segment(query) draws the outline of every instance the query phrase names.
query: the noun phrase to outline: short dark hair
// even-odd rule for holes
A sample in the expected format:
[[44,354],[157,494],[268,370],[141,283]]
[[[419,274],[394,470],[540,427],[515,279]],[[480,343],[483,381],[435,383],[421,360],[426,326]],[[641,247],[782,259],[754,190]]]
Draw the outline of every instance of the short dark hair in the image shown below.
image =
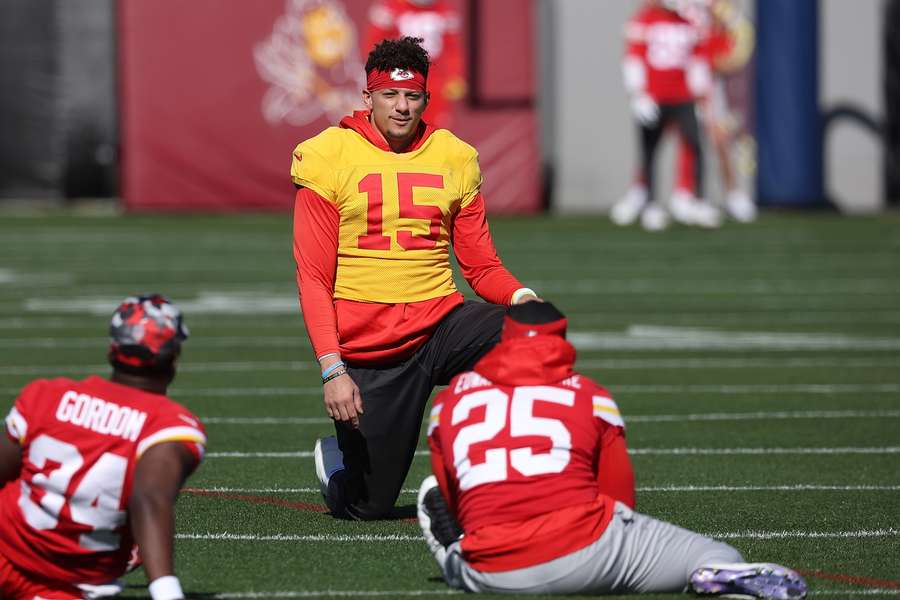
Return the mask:
[[365,67],[365,71],[367,75],[374,71],[390,71],[397,68],[404,69],[409,69],[420,73],[427,78],[430,63],[430,59],[426,50],[421,45],[424,39],[406,36],[400,39],[385,39],[376,45],[369,55]]

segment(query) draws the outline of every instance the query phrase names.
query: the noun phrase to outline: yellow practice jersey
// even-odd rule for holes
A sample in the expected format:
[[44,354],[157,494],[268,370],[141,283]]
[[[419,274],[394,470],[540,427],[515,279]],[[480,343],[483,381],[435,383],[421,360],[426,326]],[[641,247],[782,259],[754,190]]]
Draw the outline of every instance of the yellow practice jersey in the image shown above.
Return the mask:
[[383,303],[409,303],[445,296],[455,291],[449,257],[453,216],[477,197],[482,179],[476,150],[444,129],[435,130],[415,151],[395,153],[382,150],[351,129],[332,127],[299,144],[293,154],[291,173],[294,182],[315,192],[337,208],[340,218],[334,298]]

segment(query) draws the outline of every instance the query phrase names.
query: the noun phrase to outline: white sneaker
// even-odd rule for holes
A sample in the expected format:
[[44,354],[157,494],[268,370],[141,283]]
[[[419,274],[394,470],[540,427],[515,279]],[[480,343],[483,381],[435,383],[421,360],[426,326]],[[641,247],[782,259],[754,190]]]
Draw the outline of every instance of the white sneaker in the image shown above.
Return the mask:
[[746,192],[742,190],[734,190],[728,193],[726,200],[726,209],[729,215],[734,219],[742,223],[749,223],[755,221],[757,214],[757,207]]
[[647,231],[655,232],[664,230],[670,225],[670,214],[658,203],[650,203],[641,214],[641,225]]
[[717,207],[706,201],[702,200],[698,200],[694,202],[693,213],[693,224],[703,228],[719,228],[722,224],[722,216],[721,212]]
[[692,194],[684,190],[676,190],[670,198],[668,207],[672,217],[677,222],[686,225],[695,225],[695,205],[698,203]]
[[317,439],[314,449],[314,459],[316,474],[319,480],[320,488],[323,498],[327,496],[328,484],[331,478],[336,472],[344,469],[343,456],[338,444],[337,439],[333,436],[326,437]]
[[635,222],[646,204],[648,199],[647,191],[645,187],[641,186],[632,186],[628,191],[625,196],[614,205],[610,212],[610,218],[613,223],[620,226],[626,226]]

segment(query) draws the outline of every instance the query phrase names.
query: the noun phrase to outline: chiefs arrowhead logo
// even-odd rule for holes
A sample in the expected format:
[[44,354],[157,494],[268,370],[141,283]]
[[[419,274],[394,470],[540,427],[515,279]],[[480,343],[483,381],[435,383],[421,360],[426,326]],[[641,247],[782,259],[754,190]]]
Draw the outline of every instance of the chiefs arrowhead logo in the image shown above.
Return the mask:
[[390,76],[391,80],[396,81],[405,81],[413,79],[414,75],[408,70],[399,68],[396,68],[391,71]]

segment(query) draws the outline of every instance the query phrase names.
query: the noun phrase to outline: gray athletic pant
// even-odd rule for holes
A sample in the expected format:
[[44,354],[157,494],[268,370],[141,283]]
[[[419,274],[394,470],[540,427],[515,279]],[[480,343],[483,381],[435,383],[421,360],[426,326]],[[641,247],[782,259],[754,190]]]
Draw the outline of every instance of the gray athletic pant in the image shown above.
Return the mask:
[[729,545],[633,511],[624,504],[616,502],[614,515],[607,529],[596,542],[582,549],[543,564],[505,572],[479,572],[467,564],[460,553],[459,542],[450,546],[443,569],[446,581],[453,587],[472,592],[530,594],[591,594],[684,592],[691,573],[701,566],[716,563],[744,562],[741,554]]

